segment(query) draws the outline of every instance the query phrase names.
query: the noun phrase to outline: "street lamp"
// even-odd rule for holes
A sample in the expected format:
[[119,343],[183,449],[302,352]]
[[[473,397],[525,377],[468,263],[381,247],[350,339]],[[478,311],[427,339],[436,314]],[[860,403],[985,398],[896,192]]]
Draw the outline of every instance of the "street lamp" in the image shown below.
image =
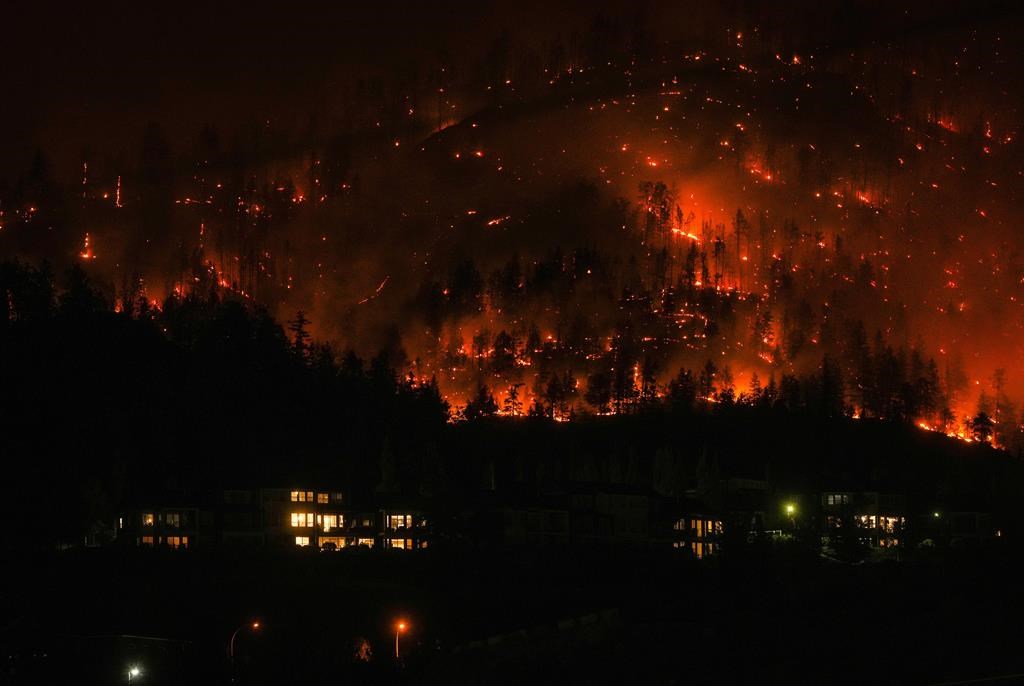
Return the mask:
[[404,632],[407,628],[407,624],[403,619],[397,622],[395,629],[395,656],[396,660],[400,658],[399,645],[399,638],[400,634]]
[[796,504],[793,502],[786,502],[783,507],[785,513],[790,520],[791,526],[791,530],[795,531],[795,517],[797,510]]
[[130,684],[133,680],[141,675],[141,671],[139,667],[133,664],[128,670],[128,681]]
[[260,629],[261,625],[259,621],[252,621],[251,623],[245,624],[239,627],[233,632],[229,641],[229,656],[233,662],[234,656],[234,652],[235,640],[238,634],[243,630],[247,628],[256,631]]

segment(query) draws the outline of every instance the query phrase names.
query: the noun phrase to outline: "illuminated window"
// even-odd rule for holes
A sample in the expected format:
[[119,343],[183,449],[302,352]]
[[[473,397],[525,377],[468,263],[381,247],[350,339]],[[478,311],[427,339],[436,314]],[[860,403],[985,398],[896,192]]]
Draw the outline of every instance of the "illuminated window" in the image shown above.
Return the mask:
[[175,549],[188,547],[188,536],[168,536],[165,542],[168,547]]
[[315,517],[314,513],[297,513],[293,512],[291,515],[291,527],[311,527],[315,526]]
[[328,549],[333,548],[337,550],[346,547],[347,541],[344,537],[330,536],[322,536],[318,538],[318,544],[321,549]]
[[291,491],[291,502],[313,502],[313,491]]
[[372,548],[374,544],[374,538],[359,538],[356,543],[360,546],[364,546]]
[[329,495],[326,493],[317,493],[317,503],[324,504],[328,503],[329,499]]
[[308,547],[310,544],[310,538],[307,536],[295,536],[295,545],[301,547]]
[[123,530],[124,526],[123,517],[119,517],[118,520],[118,528]]
[[146,546],[152,546],[154,542],[153,536],[142,536],[141,539],[141,545]]
[[181,515],[178,513],[169,513],[165,515],[164,521],[167,525],[173,527],[180,527],[181,519]]
[[863,528],[867,528],[872,529],[876,528],[877,521],[875,515],[861,515],[858,517],[859,525]]
[[148,526],[146,527],[154,526],[155,518],[153,513],[144,513],[142,516],[143,526]]
[[680,531],[685,530],[686,526],[686,519],[679,519],[673,523],[673,530]]
[[412,515],[388,515],[386,524],[388,529],[409,528],[412,526]]
[[395,549],[411,550],[413,548],[411,539],[392,538],[388,539],[389,547]]
[[333,514],[323,515],[323,531],[328,532],[338,527],[338,516]]

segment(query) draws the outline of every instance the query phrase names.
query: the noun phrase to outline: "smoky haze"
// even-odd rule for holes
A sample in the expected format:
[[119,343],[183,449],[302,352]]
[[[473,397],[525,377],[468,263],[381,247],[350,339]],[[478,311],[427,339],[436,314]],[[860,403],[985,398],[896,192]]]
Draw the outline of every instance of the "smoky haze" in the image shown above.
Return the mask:
[[[888,3],[724,4],[655,3],[609,5],[518,3],[486,8],[477,3],[276,6],[256,4],[162,10],[116,4],[54,12],[51,8],[15,8],[5,72],[18,105],[3,112],[5,253],[65,265],[81,257],[112,299],[124,302],[140,291],[155,302],[205,282],[267,306],[283,321],[305,310],[317,337],[370,356],[382,346],[404,353],[417,375],[435,375],[457,405],[483,381],[498,389],[521,382],[537,397],[552,374],[584,377],[619,354],[615,341],[636,338],[629,364],[655,359],[659,381],[713,357],[743,384],[752,376],[815,371],[824,352],[845,357],[854,322],[862,322],[865,336],[936,359],[958,414],[970,413],[982,391],[1020,395],[1021,261],[1018,68],[1012,4],[891,7]],[[505,330],[522,350],[534,329],[546,351],[507,370],[493,366],[494,338]],[[501,273],[506,269],[516,297],[499,304]],[[695,289],[710,289],[725,303],[696,305]],[[997,368],[1008,368],[1005,389],[990,388]],[[571,355],[562,348],[571,336],[582,346]],[[691,282],[681,287],[692,249]]]

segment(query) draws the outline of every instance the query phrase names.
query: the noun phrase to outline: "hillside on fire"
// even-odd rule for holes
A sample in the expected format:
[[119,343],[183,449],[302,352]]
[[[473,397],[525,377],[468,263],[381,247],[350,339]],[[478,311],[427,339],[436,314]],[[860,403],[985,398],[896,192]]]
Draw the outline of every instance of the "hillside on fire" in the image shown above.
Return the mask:
[[[382,349],[370,361],[311,340],[302,318],[282,327],[249,301],[236,296],[170,297],[159,308],[115,312],[77,267],[56,281],[44,268],[6,262],[0,268],[0,285],[8,295],[8,317],[0,318],[3,452],[15,483],[42,483],[68,507],[38,517],[21,533],[35,545],[76,539],[110,523],[123,500],[140,496],[202,498],[201,494],[242,486],[315,480],[343,485],[353,501],[371,502],[382,493],[425,500],[450,513],[478,507],[490,491],[544,498],[590,484],[715,501],[724,481],[751,478],[779,496],[831,488],[900,492],[922,512],[947,503],[970,502],[998,514],[1012,532],[1020,518],[1015,504],[1024,476],[1020,457],[988,445],[992,420],[976,416],[970,443],[916,427],[911,412],[884,419],[858,418],[846,400],[841,370],[825,357],[820,373],[774,377],[739,393],[709,359],[700,369],[680,368],[663,390],[642,385],[637,393],[623,398],[619,379],[609,378],[603,394],[575,392],[571,377],[555,377],[530,408],[505,400],[504,412],[486,386],[481,384],[455,423],[434,379],[400,375],[401,351]],[[899,383],[889,401],[913,408],[936,402],[925,379],[907,379],[911,370],[895,356],[890,364],[904,376],[878,379],[878,385]],[[37,494],[32,489],[7,498],[12,514],[30,506]]]
[[[404,355],[390,362],[398,375],[434,380],[455,417],[485,383],[503,413],[524,414],[537,404],[559,419],[586,410],[618,413],[646,394],[660,397],[681,366],[697,372],[710,358],[720,382],[742,393],[776,377],[820,374],[826,355],[844,380],[842,401],[858,417],[910,419],[931,430],[972,439],[971,421],[980,411],[996,423],[985,439],[1017,452],[1021,442],[1019,358],[1024,271],[1020,241],[1019,93],[1008,87],[1018,72],[1014,25],[979,18],[960,28],[957,8],[932,17],[861,16],[838,4],[784,19],[754,4],[738,14],[708,8],[698,21],[676,22],[678,8],[654,4],[623,22],[616,10],[558,29],[507,31],[401,64],[399,68],[331,80],[333,98],[298,100],[297,112],[226,122],[137,121],[108,147],[83,142],[83,153],[39,145],[0,187],[0,252],[36,263],[46,258],[58,273],[78,262],[113,309],[143,317],[189,297],[235,297],[258,303],[283,324],[302,311],[315,338],[369,359],[383,347]],[[872,376],[929,388],[922,402],[907,404],[896,387],[871,392]],[[569,400],[552,403],[545,390],[568,383]]]
[[0,570],[0,684],[161,685],[875,684],[910,686],[1021,682],[1024,553],[1024,4],[1017,0],[347,0],[58,3],[42,0],[4,6],[0,89]]

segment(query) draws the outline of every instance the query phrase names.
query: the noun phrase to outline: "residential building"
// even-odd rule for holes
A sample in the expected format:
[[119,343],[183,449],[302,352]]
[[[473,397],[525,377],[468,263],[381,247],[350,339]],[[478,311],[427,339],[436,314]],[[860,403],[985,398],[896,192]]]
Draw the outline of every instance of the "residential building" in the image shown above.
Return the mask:
[[902,495],[867,491],[848,491],[830,490],[820,494],[823,529],[823,539],[826,543],[839,536],[845,531],[852,531],[862,545],[877,548],[899,547],[903,542],[903,535],[906,527],[905,500]]

